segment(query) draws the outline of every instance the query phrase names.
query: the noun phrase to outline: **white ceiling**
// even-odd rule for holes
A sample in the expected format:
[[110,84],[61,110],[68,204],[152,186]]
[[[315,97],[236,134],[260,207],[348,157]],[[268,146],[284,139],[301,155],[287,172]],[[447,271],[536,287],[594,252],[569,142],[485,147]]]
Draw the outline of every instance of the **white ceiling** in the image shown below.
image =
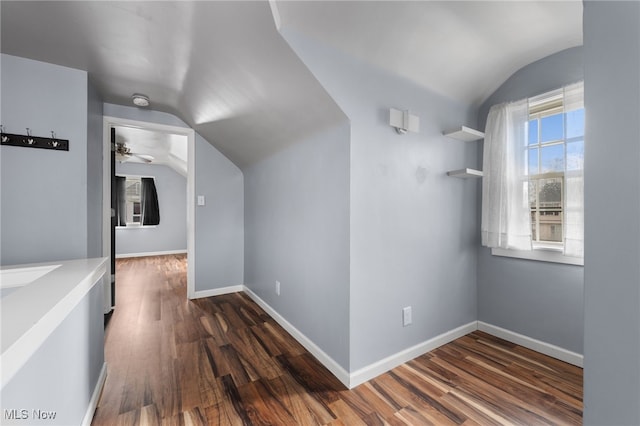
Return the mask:
[[[278,33],[268,1],[123,2],[91,1],[61,2],[1,1],[1,51],[5,53],[86,70],[106,102],[129,105],[132,93],[143,93],[151,97],[151,108],[171,113],[181,118],[241,168],[290,145],[300,137],[345,119],[344,115]],[[370,64],[409,79],[430,90],[471,105],[478,105],[514,72],[525,65],[550,54],[582,43],[582,2],[577,1],[421,1],[363,2],[277,1],[277,8],[282,27],[301,32]]]
[[492,94],[506,79],[523,66],[556,52],[582,44],[582,0],[542,1],[477,1],[277,1],[278,11],[282,27],[293,29],[379,68],[408,79],[427,89],[461,102],[478,106]]
[[145,163],[149,163],[137,155],[140,155],[144,157],[151,156],[151,164],[160,165],[166,165],[182,175],[187,176],[187,136],[124,126],[116,126],[116,143],[121,143],[130,149],[132,155],[126,162]]

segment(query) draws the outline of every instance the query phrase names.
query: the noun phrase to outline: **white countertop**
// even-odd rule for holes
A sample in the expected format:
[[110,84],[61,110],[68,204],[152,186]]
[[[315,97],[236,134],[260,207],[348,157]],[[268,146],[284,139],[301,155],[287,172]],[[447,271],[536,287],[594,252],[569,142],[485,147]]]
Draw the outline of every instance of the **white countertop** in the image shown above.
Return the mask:
[[100,279],[106,271],[107,258],[94,258],[23,265],[3,266],[1,270],[61,265],[43,276],[3,297],[0,301],[1,345],[0,359],[1,369],[1,387],[5,386],[14,375]]

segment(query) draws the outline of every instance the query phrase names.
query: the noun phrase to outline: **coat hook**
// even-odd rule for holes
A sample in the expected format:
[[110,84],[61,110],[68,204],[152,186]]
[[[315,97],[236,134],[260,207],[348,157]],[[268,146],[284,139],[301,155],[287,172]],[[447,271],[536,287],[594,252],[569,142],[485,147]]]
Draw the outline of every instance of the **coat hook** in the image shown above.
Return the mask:
[[35,141],[31,136],[31,133],[30,128],[26,128],[28,138],[26,140],[27,144],[32,145],[36,142]]
[[58,147],[59,143],[56,139],[55,141],[55,133],[52,129],[51,134],[51,141],[49,141],[49,145],[53,147],[54,148]]
[[51,149],[61,151],[69,151],[69,141],[65,139],[58,139],[55,130],[50,130],[51,137],[47,137],[33,136],[31,128],[25,126],[26,134],[23,131],[21,135],[4,133],[6,132],[5,126],[0,124],[1,137],[0,138],[2,146],[7,145],[22,147],[26,147],[46,149]]

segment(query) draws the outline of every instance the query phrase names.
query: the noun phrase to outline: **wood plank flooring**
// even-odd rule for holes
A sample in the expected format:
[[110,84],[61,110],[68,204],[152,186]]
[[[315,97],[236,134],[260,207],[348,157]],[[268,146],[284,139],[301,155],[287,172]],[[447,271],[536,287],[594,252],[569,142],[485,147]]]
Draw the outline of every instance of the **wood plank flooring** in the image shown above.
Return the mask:
[[186,301],[186,260],[183,255],[117,260],[117,307],[107,327],[105,356],[108,364],[108,375],[92,425],[467,425],[535,425],[539,424],[578,425],[582,420],[582,373],[581,369],[480,332],[472,333],[413,360],[349,391],[256,304],[242,293]]

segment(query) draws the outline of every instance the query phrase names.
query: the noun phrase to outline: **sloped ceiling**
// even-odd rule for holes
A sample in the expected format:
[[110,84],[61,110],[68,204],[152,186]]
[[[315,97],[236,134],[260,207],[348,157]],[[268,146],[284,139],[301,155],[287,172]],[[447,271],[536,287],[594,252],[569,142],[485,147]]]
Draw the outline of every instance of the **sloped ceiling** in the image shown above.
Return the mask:
[[171,168],[183,176],[187,177],[187,136],[124,126],[116,126],[116,143],[122,144],[129,148],[132,155],[125,161],[130,162],[146,164],[164,165]]
[[129,106],[132,93],[143,93],[151,97],[151,108],[171,113],[181,118],[241,168],[294,143],[299,137],[313,133],[345,118],[342,112],[280,36],[275,24],[302,32],[368,63],[412,80],[426,88],[468,104],[478,105],[515,71],[528,63],[566,48],[581,44],[582,5],[580,1],[492,2],[485,1],[365,2],[275,1],[276,21],[268,1],[123,2],[91,1],[58,2],[2,1],[0,5],[1,21],[1,52],[85,70],[107,102]]
[[409,1],[405,2],[365,1],[276,1],[281,27],[293,29],[390,73],[402,76],[430,90],[463,103],[478,106],[492,94],[506,79],[523,66],[556,52],[582,44],[582,4],[581,0],[557,1]]
[[171,113],[181,118],[241,168],[281,149],[306,134],[314,132],[345,118],[339,109],[278,33],[267,2],[230,2],[208,1],[184,2],[107,2],[103,1],[37,2],[17,2],[1,1],[1,52],[88,71],[105,102],[130,105],[131,94],[138,92],[149,95],[154,109]]

